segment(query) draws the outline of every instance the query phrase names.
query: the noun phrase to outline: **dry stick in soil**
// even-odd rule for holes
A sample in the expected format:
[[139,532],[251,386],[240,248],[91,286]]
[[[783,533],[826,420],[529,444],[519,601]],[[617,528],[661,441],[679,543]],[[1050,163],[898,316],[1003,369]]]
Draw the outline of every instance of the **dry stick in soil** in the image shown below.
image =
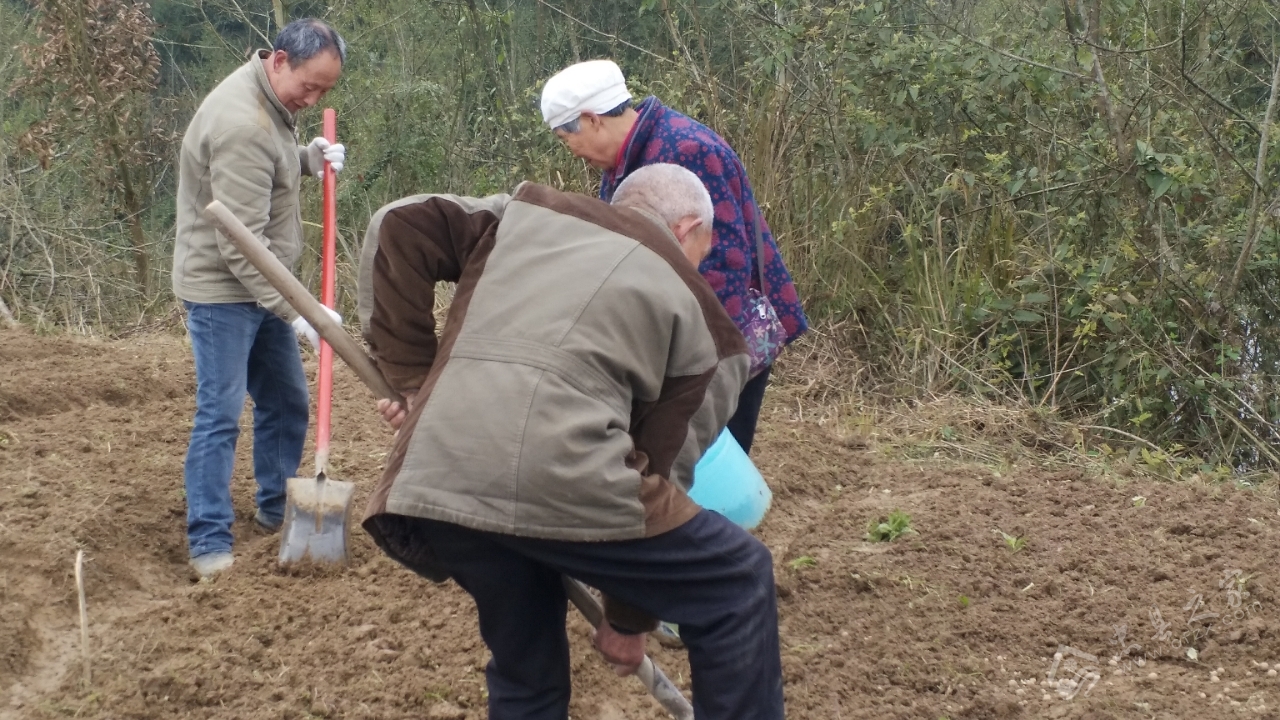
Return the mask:
[[[305,319],[309,321],[317,332],[354,371],[377,396],[407,406],[397,391],[392,388],[365,352],[340,325],[329,317],[310,293],[225,205],[216,200],[206,206],[205,215]],[[676,687],[646,654],[637,676],[663,708],[678,720],[693,720],[692,706]],[[598,627],[603,619],[603,609],[581,584],[569,578],[564,578],[568,597],[593,627]]]
[[86,689],[90,686],[91,674],[87,612],[83,576],[83,550],[77,550],[75,561],[75,577],[78,593],[80,629],[82,649],[83,669],[83,681]]

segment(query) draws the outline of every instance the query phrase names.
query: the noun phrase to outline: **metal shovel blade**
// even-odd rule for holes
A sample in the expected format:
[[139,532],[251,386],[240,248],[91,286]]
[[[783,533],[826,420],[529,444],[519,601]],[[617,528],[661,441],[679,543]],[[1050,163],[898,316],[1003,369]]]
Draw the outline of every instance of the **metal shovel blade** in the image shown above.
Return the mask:
[[287,482],[287,497],[279,559],[280,564],[289,564],[307,560],[323,563],[348,563],[348,529],[355,487],[353,483],[327,479],[322,472],[317,478],[289,478]]

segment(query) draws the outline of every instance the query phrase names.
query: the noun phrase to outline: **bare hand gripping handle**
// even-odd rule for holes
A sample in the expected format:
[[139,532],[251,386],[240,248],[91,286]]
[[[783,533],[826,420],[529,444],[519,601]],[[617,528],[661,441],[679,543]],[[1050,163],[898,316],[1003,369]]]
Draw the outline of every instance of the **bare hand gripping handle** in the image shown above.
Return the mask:
[[[693,720],[694,716],[692,706],[679,690],[646,654],[636,674],[660,705],[677,720]],[[603,608],[582,583],[563,575],[562,580],[568,597],[593,627],[599,627],[604,621]]]
[[[404,399],[386,380],[360,345],[322,309],[321,305],[278,259],[219,201],[215,200],[206,207],[205,215],[315,330],[378,397],[388,399],[408,409]],[[677,720],[694,720],[693,708],[679,690],[646,655],[636,674],[658,702]],[[604,620],[603,609],[582,583],[567,577],[562,577],[568,597],[593,627],[599,627]]]

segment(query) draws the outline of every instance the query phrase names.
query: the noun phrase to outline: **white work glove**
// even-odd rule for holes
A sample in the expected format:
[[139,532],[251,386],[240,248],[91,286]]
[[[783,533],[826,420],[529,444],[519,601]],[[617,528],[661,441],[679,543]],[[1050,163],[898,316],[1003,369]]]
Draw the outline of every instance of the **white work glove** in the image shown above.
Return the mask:
[[323,178],[324,161],[328,161],[336,173],[341,171],[344,165],[345,157],[345,147],[342,143],[333,144],[323,137],[315,137],[307,147],[309,166],[313,169],[315,176],[319,179]]
[[[292,326],[296,334],[300,337],[305,337],[310,343],[314,349],[319,350],[320,338],[316,331],[304,317],[299,316],[292,322]],[[334,321],[340,325],[342,324],[342,318],[339,313],[330,308],[323,306],[321,306]]]

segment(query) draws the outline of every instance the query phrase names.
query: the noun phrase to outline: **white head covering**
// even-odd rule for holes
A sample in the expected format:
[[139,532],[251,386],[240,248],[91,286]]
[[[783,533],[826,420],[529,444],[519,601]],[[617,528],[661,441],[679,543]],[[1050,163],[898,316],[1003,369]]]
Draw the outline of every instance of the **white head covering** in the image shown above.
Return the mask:
[[556,74],[547,81],[542,92],[541,107],[545,122],[553,129],[579,117],[583,110],[599,114],[616,108],[631,97],[626,88],[624,77],[619,67],[611,60],[593,60],[572,65]]

